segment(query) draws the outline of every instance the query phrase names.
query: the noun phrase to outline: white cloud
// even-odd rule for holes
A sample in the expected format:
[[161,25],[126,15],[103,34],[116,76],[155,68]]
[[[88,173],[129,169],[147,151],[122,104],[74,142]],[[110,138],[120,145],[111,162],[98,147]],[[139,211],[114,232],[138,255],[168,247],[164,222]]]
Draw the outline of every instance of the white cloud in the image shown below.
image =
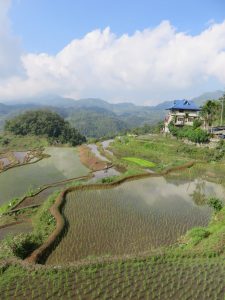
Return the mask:
[[12,35],[10,25],[10,21],[7,14],[11,4],[11,0],[0,0],[0,83],[11,76],[22,75],[23,68],[22,66],[21,59],[22,51],[21,53],[20,43],[19,39]]
[[[0,34],[0,52],[2,59],[4,72],[0,72],[0,78],[5,76],[5,80],[0,82],[0,98],[10,99],[50,94],[55,94],[77,98],[86,97],[99,97],[113,101],[132,101],[137,103],[154,104],[166,99],[172,99],[178,97],[188,97],[213,88],[223,87],[225,83],[225,22],[211,25],[199,35],[193,36],[183,32],[178,32],[168,21],[164,21],[155,28],[136,32],[130,36],[125,34],[119,37],[112,33],[108,27],[104,30],[95,30],[89,33],[82,38],[74,40],[63,49],[56,56],[51,56],[46,53],[36,54],[29,53],[21,56],[23,66],[26,77],[17,75],[20,66],[18,57],[21,53],[16,46],[17,42],[10,34],[10,29]],[[5,36],[6,45],[15,55],[16,64],[11,64],[11,60],[7,62],[8,57],[13,58],[9,51],[5,51],[1,45],[4,40],[1,36]],[[8,22],[6,16],[9,1],[4,1],[5,13],[0,13],[0,24]],[[4,61],[8,63],[9,69],[4,65]],[[9,41],[13,44],[11,48]],[[0,59],[0,67],[2,63]]]

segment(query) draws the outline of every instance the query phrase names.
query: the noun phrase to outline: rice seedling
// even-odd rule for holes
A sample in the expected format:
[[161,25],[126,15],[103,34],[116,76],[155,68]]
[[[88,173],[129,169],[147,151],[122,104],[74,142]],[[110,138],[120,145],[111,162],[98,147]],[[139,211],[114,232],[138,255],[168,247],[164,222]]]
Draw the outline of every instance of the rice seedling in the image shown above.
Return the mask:
[[153,168],[157,165],[155,163],[144,159],[133,157],[124,157],[123,159],[126,161],[136,164],[139,166],[146,168]]
[[[77,190],[68,194],[63,212],[67,220],[68,226],[68,230],[60,243],[47,260],[47,264],[65,264],[85,258],[90,258],[105,255],[114,255],[133,254],[147,251],[176,242],[178,238],[194,226],[205,226],[208,224],[212,211],[207,205],[196,205],[191,196],[191,191],[195,189],[197,182],[189,182],[185,183],[176,180],[176,189],[174,189],[174,183],[168,182],[162,178],[149,178],[133,182],[129,182],[112,189],[88,190]],[[220,196],[221,188],[214,184],[205,182],[205,194],[215,193]],[[190,193],[185,192],[188,187]]]

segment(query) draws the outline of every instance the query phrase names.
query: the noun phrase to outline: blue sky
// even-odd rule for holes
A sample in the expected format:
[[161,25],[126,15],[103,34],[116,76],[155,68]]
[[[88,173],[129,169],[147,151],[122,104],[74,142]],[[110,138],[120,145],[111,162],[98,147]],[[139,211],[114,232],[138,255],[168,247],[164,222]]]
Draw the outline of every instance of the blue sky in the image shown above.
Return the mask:
[[156,27],[163,20],[169,20],[172,25],[176,27],[178,31],[184,31],[194,35],[199,33],[207,27],[208,23],[213,20],[218,23],[223,21],[225,16],[225,0],[137,0],[13,0],[13,4],[10,11],[11,20],[14,33],[21,37],[25,50],[31,52],[39,52],[56,53],[73,39],[82,37],[87,33],[97,28],[104,29],[108,25],[115,34],[120,35],[125,33],[132,34],[137,30]]
[[55,95],[77,99],[90,97],[95,98],[100,98],[113,102],[132,102],[139,105],[154,105],[166,100],[189,98],[197,96],[205,92],[225,88],[225,0],[191,0],[187,1],[163,0],[153,1],[141,0],[137,1],[131,0],[85,0],[0,0],[0,101],[20,100],[24,101],[28,98]]

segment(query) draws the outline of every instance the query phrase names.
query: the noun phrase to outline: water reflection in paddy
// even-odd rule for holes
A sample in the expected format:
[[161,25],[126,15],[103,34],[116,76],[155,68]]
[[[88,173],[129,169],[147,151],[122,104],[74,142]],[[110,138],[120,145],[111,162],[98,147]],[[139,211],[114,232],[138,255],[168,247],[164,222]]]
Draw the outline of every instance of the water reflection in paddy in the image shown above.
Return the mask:
[[212,211],[205,203],[205,198],[213,195],[223,199],[224,189],[222,186],[202,180],[188,181],[167,181],[167,179],[162,177],[155,177],[129,182],[112,189],[79,191],[75,191],[68,194],[66,204],[64,208],[64,213],[69,223],[69,230],[60,243],[47,260],[47,264],[52,264],[69,263],[90,256],[106,255],[107,254],[116,255],[137,253],[161,246],[173,243],[189,229],[195,226],[205,226],[208,224]]
[[21,164],[25,162],[25,159],[28,154],[28,152],[23,152],[19,151],[21,152],[13,152],[13,154],[19,163],[21,163]]
[[81,176],[87,175],[89,171],[86,167],[81,164],[78,153],[77,153],[75,148],[68,148],[50,147],[45,150],[45,153],[49,154],[52,156],[33,164],[21,166],[16,168],[10,169],[0,174],[0,204],[8,201],[14,197],[19,197],[24,195],[29,189],[33,189],[43,185],[52,183],[58,181]]

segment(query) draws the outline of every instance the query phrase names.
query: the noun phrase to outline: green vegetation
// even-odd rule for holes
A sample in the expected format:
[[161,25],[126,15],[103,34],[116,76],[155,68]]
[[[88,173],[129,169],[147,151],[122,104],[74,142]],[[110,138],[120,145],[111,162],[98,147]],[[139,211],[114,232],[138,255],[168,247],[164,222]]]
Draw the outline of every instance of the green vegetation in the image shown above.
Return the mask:
[[81,266],[64,268],[40,269],[28,269],[14,265],[15,266],[5,266],[1,268],[0,292],[3,299],[112,299],[150,299],[154,300],[159,299],[213,299],[224,300],[224,275],[225,265],[223,259],[203,257],[178,257],[175,255],[165,255],[164,254],[142,258],[120,260],[115,262],[93,263],[86,266]]
[[203,255],[212,257],[221,256],[223,257],[225,255],[224,251],[225,241],[224,235],[225,229],[225,210],[224,206],[221,210],[216,210],[208,226],[203,228],[204,227],[200,227],[194,228],[187,232],[187,234],[181,238],[180,242],[181,242],[179,248],[173,247],[172,253],[174,251],[179,255],[189,253],[196,253],[199,255]]
[[18,116],[17,116],[10,120],[6,121],[5,126],[5,130],[12,133],[16,135],[20,135],[24,136],[28,135],[43,136],[49,137],[48,138],[51,143],[68,143],[73,146],[78,145],[86,141],[85,137],[80,134],[76,129],[71,127],[68,122],[67,122],[61,117],[56,113],[50,111],[44,110],[38,110],[36,111],[28,111]]
[[151,162],[150,161],[139,158],[133,157],[124,157],[123,159],[129,162],[135,163],[136,164],[142,167],[147,168],[151,168],[155,167],[155,163]]
[[[39,148],[41,148],[49,146],[49,142],[46,137],[33,136],[29,135],[23,136],[18,136],[8,133],[2,133],[2,136],[0,133],[0,153],[16,150],[14,151],[24,151],[31,150]],[[8,142],[6,144],[5,140],[6,141]]]
[[208,100],[202,107],[200,114],[204,118],[206,125],[206,127],[210,128],[213,124],[217,124],[218,125],[220,121],[221,105],[220,101],[216,100]]
[[42,240],[42,242],[47,239],[47,238],[54,229],[56,224],[54,217],[51,214],[49,208],[54,204],[55,200],[59,194],[59,191],[56,191],[50,196],[48,198],[41,206],[38,210],[36,214],[34,216],[32,220],[34,231],[31,233],[35,236],[40,236]]
[[32,233],[24,234],[20,234],[12,236],[10,235],[3,240],[0,245],[0,258],[17,257],[23,259],[27,257],[31,252],[42,244],[54,229],[56,224],[55,220],[52,216],[49,210],[56,198],[59,192],[55,192],[55,193],[51,195],[37,211],[37,213],[32,217],[33,229]]
[[219,212],[223,207],[223,202],[219,199],[215,197],[213,197],[209,199],[208,204],[208,205],[214,209],[216,211],[214,212]]
[[[170,133],[174,136],[178,138],[186,138],[192,142],[197,143],[205,143],[209,142],[209,138],[210,136],[207,132],[202,129],[198,127],[197,128],[190,126],[184,126],[180,128],[176,126],[171,122],[168,127],[169,127]],[[195,125],[196,127],[196,124]]]
[[103,183],[108,184],[113,182],[117,180],[118,180],[118,176],[110,176],[112,177],[107,177],[103,178],[100,180],[102,184]]
[[155,163],[155,171],[160,171],[166,168],[181,165],[187,162],[194,161],[201,161],[208,162],[219,161],[223,162],[224,160],[225,147],[223,142],[219,144],[215,149],[204,147],[204,149],[191,145],[185,144],[180,140],[175,139],[169,136],[165,137],[161,135],[154,135],[152,136],[141,136],[137,138],[125,137],[117,138],[111,146],[112,151],[115,155],[114,160],[114,164],[120,164],[126,166],[128,170],[132,167],[133,170],[140,171],[140,166],[135,167],[133,163],[131,167],[131,164],[122,158],[127,157],[133,157],[141,159]]
[[194,228],[187,232],[186,237],[189,241],[188,240],[189,245],[194,246],[198,244],[199,244],[199,242],[206,238],[210,235],[210,233],[207,228],[203,227],[194,227]]
[[145,124],[142,126],[135,128],[134,128],[128,132],[130,132],[130,133],[138,135],[153,134],[157,134],[161,132],[163,128],[164,124],[163,122],[159,122],[155,124]]
[[205,122],[205,125],[207,129],[210,129],[211,125],[212,126],[224,125],[225,115],[225,111],[222,107],[222,101],[224,105],[225,103],[225,94],[224,94],[217,100],[210,99],[205,102],[201,109],[200,115],[202,116]]
[[128,128],[124,121],[115,115],[115,114],[103,109],[99,109],[95,108],[89,109],[79,109],[71,114],[68,120],[71,124],[77,128],[83,135],[94,138],[100,138],[102,137],[107,138],[111,138],[116,136],[120,132],[125,132]]
[[0,250],[0,258],[4,257],[16,257],[22,259],[24,259],[38,247],[41,245],[42,241],[40,237],[41,236],[36,236],[32,234],[24,234],[22,233],[15,236],[10,235],[5,238],[2,243]]
[[0,206],[0,215],[8,212],[21,201],[24,197],[28,197],[33,196],[36,192],[37,194],[37,190],[31,189],[32,188],[28,189],[26,193],[21,197],[15,197],[13,198],[9,201],[5,203]]
[[0,206],[0,215],[7,212],[18,203],[20,203],[18,202],[22,199],[20,198],[14,197],[16,198],[14,198]]

